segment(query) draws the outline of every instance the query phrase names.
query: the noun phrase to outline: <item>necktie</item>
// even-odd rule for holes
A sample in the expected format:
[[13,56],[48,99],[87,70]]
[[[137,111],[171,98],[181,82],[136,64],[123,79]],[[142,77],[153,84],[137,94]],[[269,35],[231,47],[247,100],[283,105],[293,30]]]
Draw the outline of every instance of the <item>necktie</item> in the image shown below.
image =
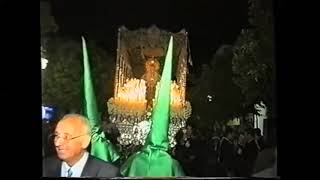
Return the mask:
[[73,172],[72,171],[70,167],[67,172],[67,177],[71,177]]

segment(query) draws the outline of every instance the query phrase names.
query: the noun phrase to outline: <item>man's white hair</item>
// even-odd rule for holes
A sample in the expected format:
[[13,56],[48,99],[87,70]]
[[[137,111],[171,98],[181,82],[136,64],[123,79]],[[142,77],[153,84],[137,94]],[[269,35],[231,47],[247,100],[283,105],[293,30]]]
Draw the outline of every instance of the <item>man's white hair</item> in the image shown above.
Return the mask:
[[62,119],[59,121],[62,121],[68,119],[77,119],[81,121],[81,123],[83,123],[84,124],[85,132],[90,135],[91,133],[91,127],[89,123],[89,121],[85,116],[78,114],[67,114],[65,115],[64,115]]

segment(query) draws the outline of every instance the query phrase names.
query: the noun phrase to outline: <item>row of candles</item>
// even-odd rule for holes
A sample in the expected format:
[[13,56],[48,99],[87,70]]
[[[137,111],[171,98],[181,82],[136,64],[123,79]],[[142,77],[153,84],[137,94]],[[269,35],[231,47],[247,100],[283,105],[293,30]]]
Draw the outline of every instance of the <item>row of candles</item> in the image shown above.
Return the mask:
[[[145,111],[146,109],[147,104],[146,95],[146,81],[142,79],[130,78],[132,79],[126,79],[126,81],[123,86],[118,89],[118,92],[115,97],[115,103],[119,106],[125,106],[130,109],[134,109],[137,111]],[[175,81],[171,84],[171,107],[172,105],[175,109],[178,108],[182,108],[184,104],[184,97],[182,97],[183,92],[179,87]],[[159,83],[158,81],[156,88],[156,98],[158,91],[159,87]]]
[[[178,109],[183,107],[184,103],[184,97],[182,96],[182,92],[183,92],[174,80],[171,84],[171,96],[170,101],[171,107],[175,108],[173,109]],[[156,88],[156,92],[155,97],[157,97],[158,93],[159,86],[159,82],[158,81]]]
[[131,79],[126,79],[126,81],[124,84],[124,86],[119,88],[117,93],[115,97],[115,104],[116,104],[121,107],[126,107],[129,109],[133,109],[136,111],[145,111],[146,109],[147,102],[145,96],[146,98],[146,83],[143,79],[139,79],[133,78]]

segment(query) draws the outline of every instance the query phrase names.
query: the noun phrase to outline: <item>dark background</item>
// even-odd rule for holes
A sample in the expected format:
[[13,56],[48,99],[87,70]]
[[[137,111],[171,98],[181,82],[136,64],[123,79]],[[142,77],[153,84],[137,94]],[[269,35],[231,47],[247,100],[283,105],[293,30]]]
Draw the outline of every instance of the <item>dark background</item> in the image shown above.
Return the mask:
[[[40,121],[41,117],[41,80],[39,44],[40,35],[39,22],[39,1],[12,1],[11,7],[8,3],[1,3],[1,15],[2,51],[1,59],[3,68],[1,72],[2,82],[1,90],[2,106],[2,144],[1,153],[10,158],[10,161],[19,164],[7,169],[3,176],[8,175],[18,177],[24,177],[29,176],[40,177],[42,173],[41,166],[41,125]],[[313,105],[316,88],[305,85],[316,77],[317,67],[310,64],[317,59],[312,54],[304,52],[318,52],[311,42],[315,40],[310,27],[317,21],[306,14],[317,12],[317,10],[299,10],[304,4],[300,3],[293,7],[293,3],[285,3],[279,0],[276,12],[276,44],[278,100],[279,117],[280,121],[277,124],[279,128],[279,163],[282,179],[286,176],[305,177],[309,174],[316,175],[316,170],[311,168],[316,166],[300,166],[310,162],[311,156],[315,155],[311,147],[301,146],[306,144],[313,145],[317,142],[311,139],[316,137],[312,127],[318,127],[310,124],[316,121],[315,114],[318,110]],[[120,13],[118,9],[109,7],[119,15],[129,13],[124,11]],[[190,7],[199,6],[198,1],[188,3]],[[110,37],[104,32],[102,36],[107,42]],[[221,28],[213,25],[207,25],[209,29]],[[211,16],[205,21],[212,21],[215,16]],[[116,33],[117,25],[110,32]],[[58,2],[69,4],[71,0]],[[203,13],[200,9],[193,13]],[[187,29],[192,39],[191,29]],[[106,20],[105,26],[111,26]],[[115,46],[111,39],[109,44]],[[29,85],[22,85],[22,81]],[[162,1],[163,7],[167,4]],[[213,10],[208,13],[217,13]],[[309,162],[300,162],[307,159]],[[231,24],[238,23],[233,20]],[[83,24],[79,19],[78,24]],[[60,29],[64,28],[59,23]],[[246,10],[242,13],[246,16]],[[185,21],[191,21],[187,17]],[[198,39],[199,44],[203,43]],[[16,112],[19,106],[19,113]],[[312,82],[317,82],[316,78]],[[57,23],[61,20],[56,19]],[[307,167],[309,169],[301,169]]]
[[115,53],[116,47],[117,31],[119,27],[123,25],[131,30],[143,27],[149,27],[153,24],[165,30],[173,32],[177,32],[184,28],[189,34],[192,58],[196,67],[202,63],[207,63],[219,47],[224,44],[233,44],[239,34],[240,30],[248,26],[248,4],[247,0],[198,0],[198,2],[177,0],[149,1],[139,0],[135,1],[115,0],[92,0],[88,1],[78,0],[51,0],[52,13],[59,28],[59,35],[77,39],[82,35],[94,40],[102,47],[111,53]]

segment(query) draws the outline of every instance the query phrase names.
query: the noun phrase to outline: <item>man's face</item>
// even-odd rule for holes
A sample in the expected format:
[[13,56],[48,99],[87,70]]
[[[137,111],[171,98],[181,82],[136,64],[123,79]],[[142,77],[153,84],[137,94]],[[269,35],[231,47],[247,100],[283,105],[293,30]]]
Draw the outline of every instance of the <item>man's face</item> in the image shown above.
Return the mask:
[[[75,124],[70,121],[66,120],[58,123],[55,130],[55,137],[54,142],[56,149],[58,157],[62,160],[66,161],[66,162],[70,161],[71,162],[79,158],[79,157],[84,150],[83,143],[83,133],[81,129],[78,124]],[[78,137],[76,138],[73,137]],[[75,138],[73,139],[70,138]]]

